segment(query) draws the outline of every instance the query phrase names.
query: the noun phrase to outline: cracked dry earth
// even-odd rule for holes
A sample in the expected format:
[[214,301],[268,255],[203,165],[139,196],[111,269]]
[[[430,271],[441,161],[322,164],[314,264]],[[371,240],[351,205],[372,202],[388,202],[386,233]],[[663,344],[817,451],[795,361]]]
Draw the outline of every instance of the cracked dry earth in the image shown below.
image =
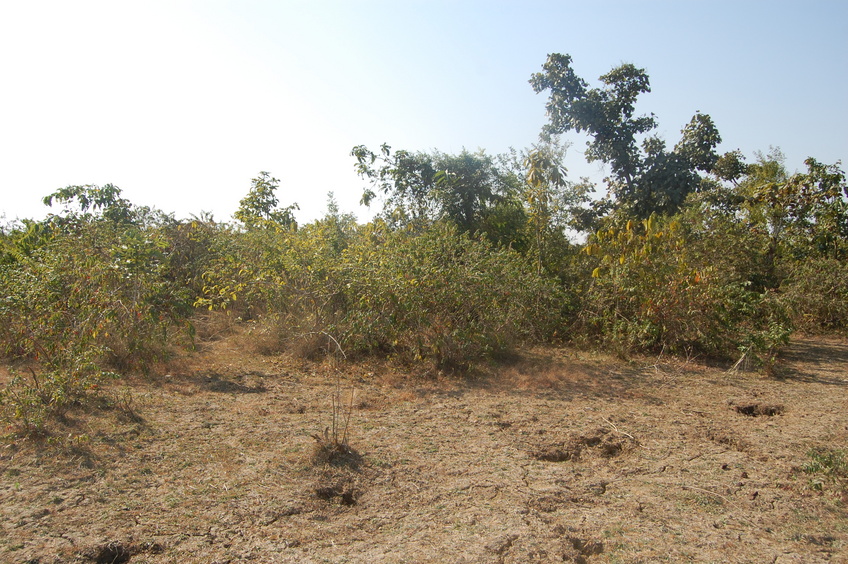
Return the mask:
[[[112,406],[78,408],[55,433],[85,435],[81,440],[51,444],[22,441],[3,448],[0,457],[0,561],[25,563],[310,562],[504,562],[848,562],[848,498],[843,483],[819,481],[802,470],[813,448],[848,448],[848,343],[842,340],[796,339],[771,377],[753,373],[731,373],[697,364],[653,359],[624,363],[608,357],[564,349],[532,349],[506,364],[482,369],[474,378],[405,375],[388,364],[347,364],[335,367],[246,353],[240,341],[221,341],[166,374],[114,385]],[[332,458],[316,456],[316,439],[332,421],[332,396],[339,387],[346,407],[355,389],[348,432],[351,451]]]

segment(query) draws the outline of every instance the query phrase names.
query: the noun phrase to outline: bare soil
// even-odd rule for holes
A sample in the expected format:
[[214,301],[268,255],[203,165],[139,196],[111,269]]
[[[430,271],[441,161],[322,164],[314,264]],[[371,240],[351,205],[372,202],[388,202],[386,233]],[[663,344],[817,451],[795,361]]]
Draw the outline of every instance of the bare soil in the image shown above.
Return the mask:
[[[414,373],[389,363],[311,363],[250,353],[244,339],[225,339],[153,376],[113,383],[105,392],[112,400],[79,407],[55,426],[52,440],[20,440],[0,449],[0,561],[25,563],[446,562],[516,563],[535,562],[848,562],[848,494],[840,483],[802,471],[813,448],[848,448],[848,341],[796,338],[773,374],[735,373],[697,363],[655,358],[624,362],[605,356],[565,349],[533,349],[497,366],[481,367],[473,377]],[[346,448],[332,448],[333,396],[341,390],[341,417],[350,411]],[[340,417],[338,436],[346,429]]]

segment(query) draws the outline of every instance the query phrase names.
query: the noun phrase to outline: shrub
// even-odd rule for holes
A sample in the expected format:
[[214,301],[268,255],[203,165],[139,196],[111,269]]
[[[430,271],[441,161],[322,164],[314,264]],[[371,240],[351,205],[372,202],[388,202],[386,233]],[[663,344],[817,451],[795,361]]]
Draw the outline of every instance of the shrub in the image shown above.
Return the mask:
[[379,221],[355,232],[320,222],[302,230],[262,229],[239,233],[239,246],[208,272],[204,298],[198,302],[209,307],[234,307],[261,320],[262,348],[268,351],[285,347],[308,357],[316,353],[333,336],[347,352],[395,354],[410,360],[427,360],[439,367],[467,367],[480,358],[504,352],[521,340],[551,334],[562,304],[555,284],[534,273],[534,267],[518,253],[462,233],[448,223],[438,223],[420,233],[389,230]]
[[553,282],[537,274],[529,261],[509,248],[495,247],[484,239],[462,234],[450,224],[439,223],[419,234],[404,231],[390,232],[375,226],[344,253],[341,273],[348,310],[338,325],[349,349],[363,351],[391,351],[416,360],[427,359],[439,367],[468,367],[479,359],[508,351],[521,341],[549,336],[555,329],[562,306],[561,295]]
[[791,312],[793,320],[797,328],[810,334],[833,333],[848,334],[848,264],[843,260],[824,258],[817,258],[791,263],[788,267],[788,273],[781,288],[784,302]]
[[808,452],[809,462],[805,463],[801,468],[804,473],[817,476],[811,479],[810,484],[813,489],[820,491],[824,489],[825,481],[831,482],[842,492],[848,491],[848,451],[841,449],[814,449]]
[[602,230],[592,236],[584,251],[595,259],[592,284],[585,292],[577,330],[585,332],[623,354],[635,351],[667,351],[673,353],[703,353],[713,357],[730,358],[737,351],[763,356],[767,362],[788,338],[789,327],[784,314],[772,296],[751,291],[748,282],[708,264],[697,262],[697,250],[689,244],[676,220],[651,218],[638,223],[628,221],[624,227]]
[[119,370],[146,369],[167,354],[171,327],[184,322],[191,308],[177,287],[162,277],[167,259],[154,231],[93,220],[56,234],[49,243],[14,264],[0,267],[0,313],[5,322],[0,328],[0,356],[23,359],[30,363],[32,378],[17,377],[1,394],[5,420],[37,428],[46,414],[58,413],[81,398],[114,368]]
[[343,304],[337,279],[340,253],[346,244],[346,234],[331,236],[319,224],[298,230],[274,226],[229,232],[229,247],[222,248],[203,276],[205,285],[196,305],[208,308],[229,310],[242,319],[257,321],[253,341],[261,352],[273,353],[283,348],[301,347],[303,356],[312,356],[319,340],[315,335],[330,328]]

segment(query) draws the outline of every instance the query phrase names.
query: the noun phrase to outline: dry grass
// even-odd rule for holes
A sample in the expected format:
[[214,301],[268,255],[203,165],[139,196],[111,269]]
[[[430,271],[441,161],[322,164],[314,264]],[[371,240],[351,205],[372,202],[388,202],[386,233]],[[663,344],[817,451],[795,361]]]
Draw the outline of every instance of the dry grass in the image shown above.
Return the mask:
[[[848,443],[848,343],[836,340],[797,341],[772,378],[750,373],[733,374],[698,364],[651,359],[624,363],[608,357],[560,349],[534,349],[500,366],[480,367],[473,376],[413,375],[390,363],[315,363],[294,357],[254,355],[232,336],[205,342],[203,352],[163,368],[158,375],[116,384],[110,403],[74,409],[54,431],[53,441],[15,443],[0,450],[0,562],[503,562],[845,562],[848,554],[848,513],[842,490],[804,471],[812,449],[844,448]],[[342,390],[343,416],[356,389],[346,437],[332,434],[333,398]]]

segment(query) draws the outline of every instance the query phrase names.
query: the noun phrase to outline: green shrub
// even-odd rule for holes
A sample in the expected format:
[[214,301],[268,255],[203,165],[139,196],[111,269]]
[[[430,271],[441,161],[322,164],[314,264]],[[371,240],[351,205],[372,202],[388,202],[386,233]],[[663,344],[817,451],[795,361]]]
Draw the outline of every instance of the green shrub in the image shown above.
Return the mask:
[[17,377],[0,395],[5,420],[28,427],[38,427],[46,414],[59,413],[96,387],[100,379],[116,370],[144,370],[167,355],[174,325],[187,329],[185,318],[192,309],[180,289],[162,276],[168,259],[154,230],[93,220],[58,233],[38,250],[11,265],[0,267],[0,314],[4,321],[0,329],[0,356],[25,360],[31,367],[31,378]]
[[638,223],[630,221],[623,227],[599,231],[590,238],[585,253],[595,258],[592,283],[583,296],[582,308],[576,328],[623,354],[635,351],[665,351],[677,354],[702,353],[713,357],[730,358],[740,353],[756,355],[767,361],[772,359],[777,349],[788,340],[789,328],[785,314],[771,295],[750,291],[748,281],[697,260],[698,252],[686,239],[677,220],[652,218]]
[[377,227],[362,237],[344,253],[341,277],[348,310],[338,324],[348,348],[362,351],[391,351],[416,360],[427,359],[439,367],[468,367],[479,359],[508,351],[520,342],[549,336],[556,328],[563,305],[560,292],[553,282],[537,274],[532,263],[511,249],[493,246],[484,239],[462,234],[452,225],[439,223],[419,234],[402,231],[390,232]]
[[173,290],[181,293],[180,300],[191,308],[194,301],[202,294],[204,285],[204,273],[208,272],[218,258],[226,253],[232,245],[233,237],[226,225],[217,223],[209,215],[188,220],[178,221],[169,218],[155,229],[155,236],[158,241],[165,259],[161,269],[161,274],[165,281],[173,285]]
[[39,374],[32,368],[27,375],[13,372],[13,378],[0,392],[0,421],[6,422],[20,435],[42,434],[46,431],[49,418],[63,415],[70,407],[81,403],[93,392],[97,391],[101,382],[107,377],[118,377],[115,373],[103,370],[96,360],[99,352],[95,346],[84,350],[66,352],[65,358],[49,363],[42,367]]
[[344,297],[338,277],[341,253],[354,231],[353,224],[324,220],[299,229],[273,225],[228,232],[228,246],[220,248],[203,277],[204,287],[196,305],[210,309],[226,309],[243,320],[255,321],[252,342],[262,352],[276,352],[283,349],[302,348],[301,356],[312,357],[327,339],[319,337],[333,326],[334,321],[344,312]]
[[438,223],[420,233],[390,230],[378,222],[355,231],[319,222],[301,230],[261,229],[238,233],[239,243],[231,255],[222,257],[207,274],[206,292],[199,303],[208,307],[232,307],[263,322],[258,325],[265,339],[257,339],[265,350],[297,349],[309,357],[333,337],[347,352],[394,354],[412,360],[427,360],[439,367],[467,367],[480,358],[504,352],[520,341],[553,333],[562,304],[555,284],[534,273],[534,266],[516,252],[461,233],[449,224]]
[[817,477],[810,479],[812,488],[819,491],[823,490],[825,481],[831,482],[841,491],[848,491],[848,451],[837,449],[813,449],[808,453],[809,461],[802,466],[802,471]]

